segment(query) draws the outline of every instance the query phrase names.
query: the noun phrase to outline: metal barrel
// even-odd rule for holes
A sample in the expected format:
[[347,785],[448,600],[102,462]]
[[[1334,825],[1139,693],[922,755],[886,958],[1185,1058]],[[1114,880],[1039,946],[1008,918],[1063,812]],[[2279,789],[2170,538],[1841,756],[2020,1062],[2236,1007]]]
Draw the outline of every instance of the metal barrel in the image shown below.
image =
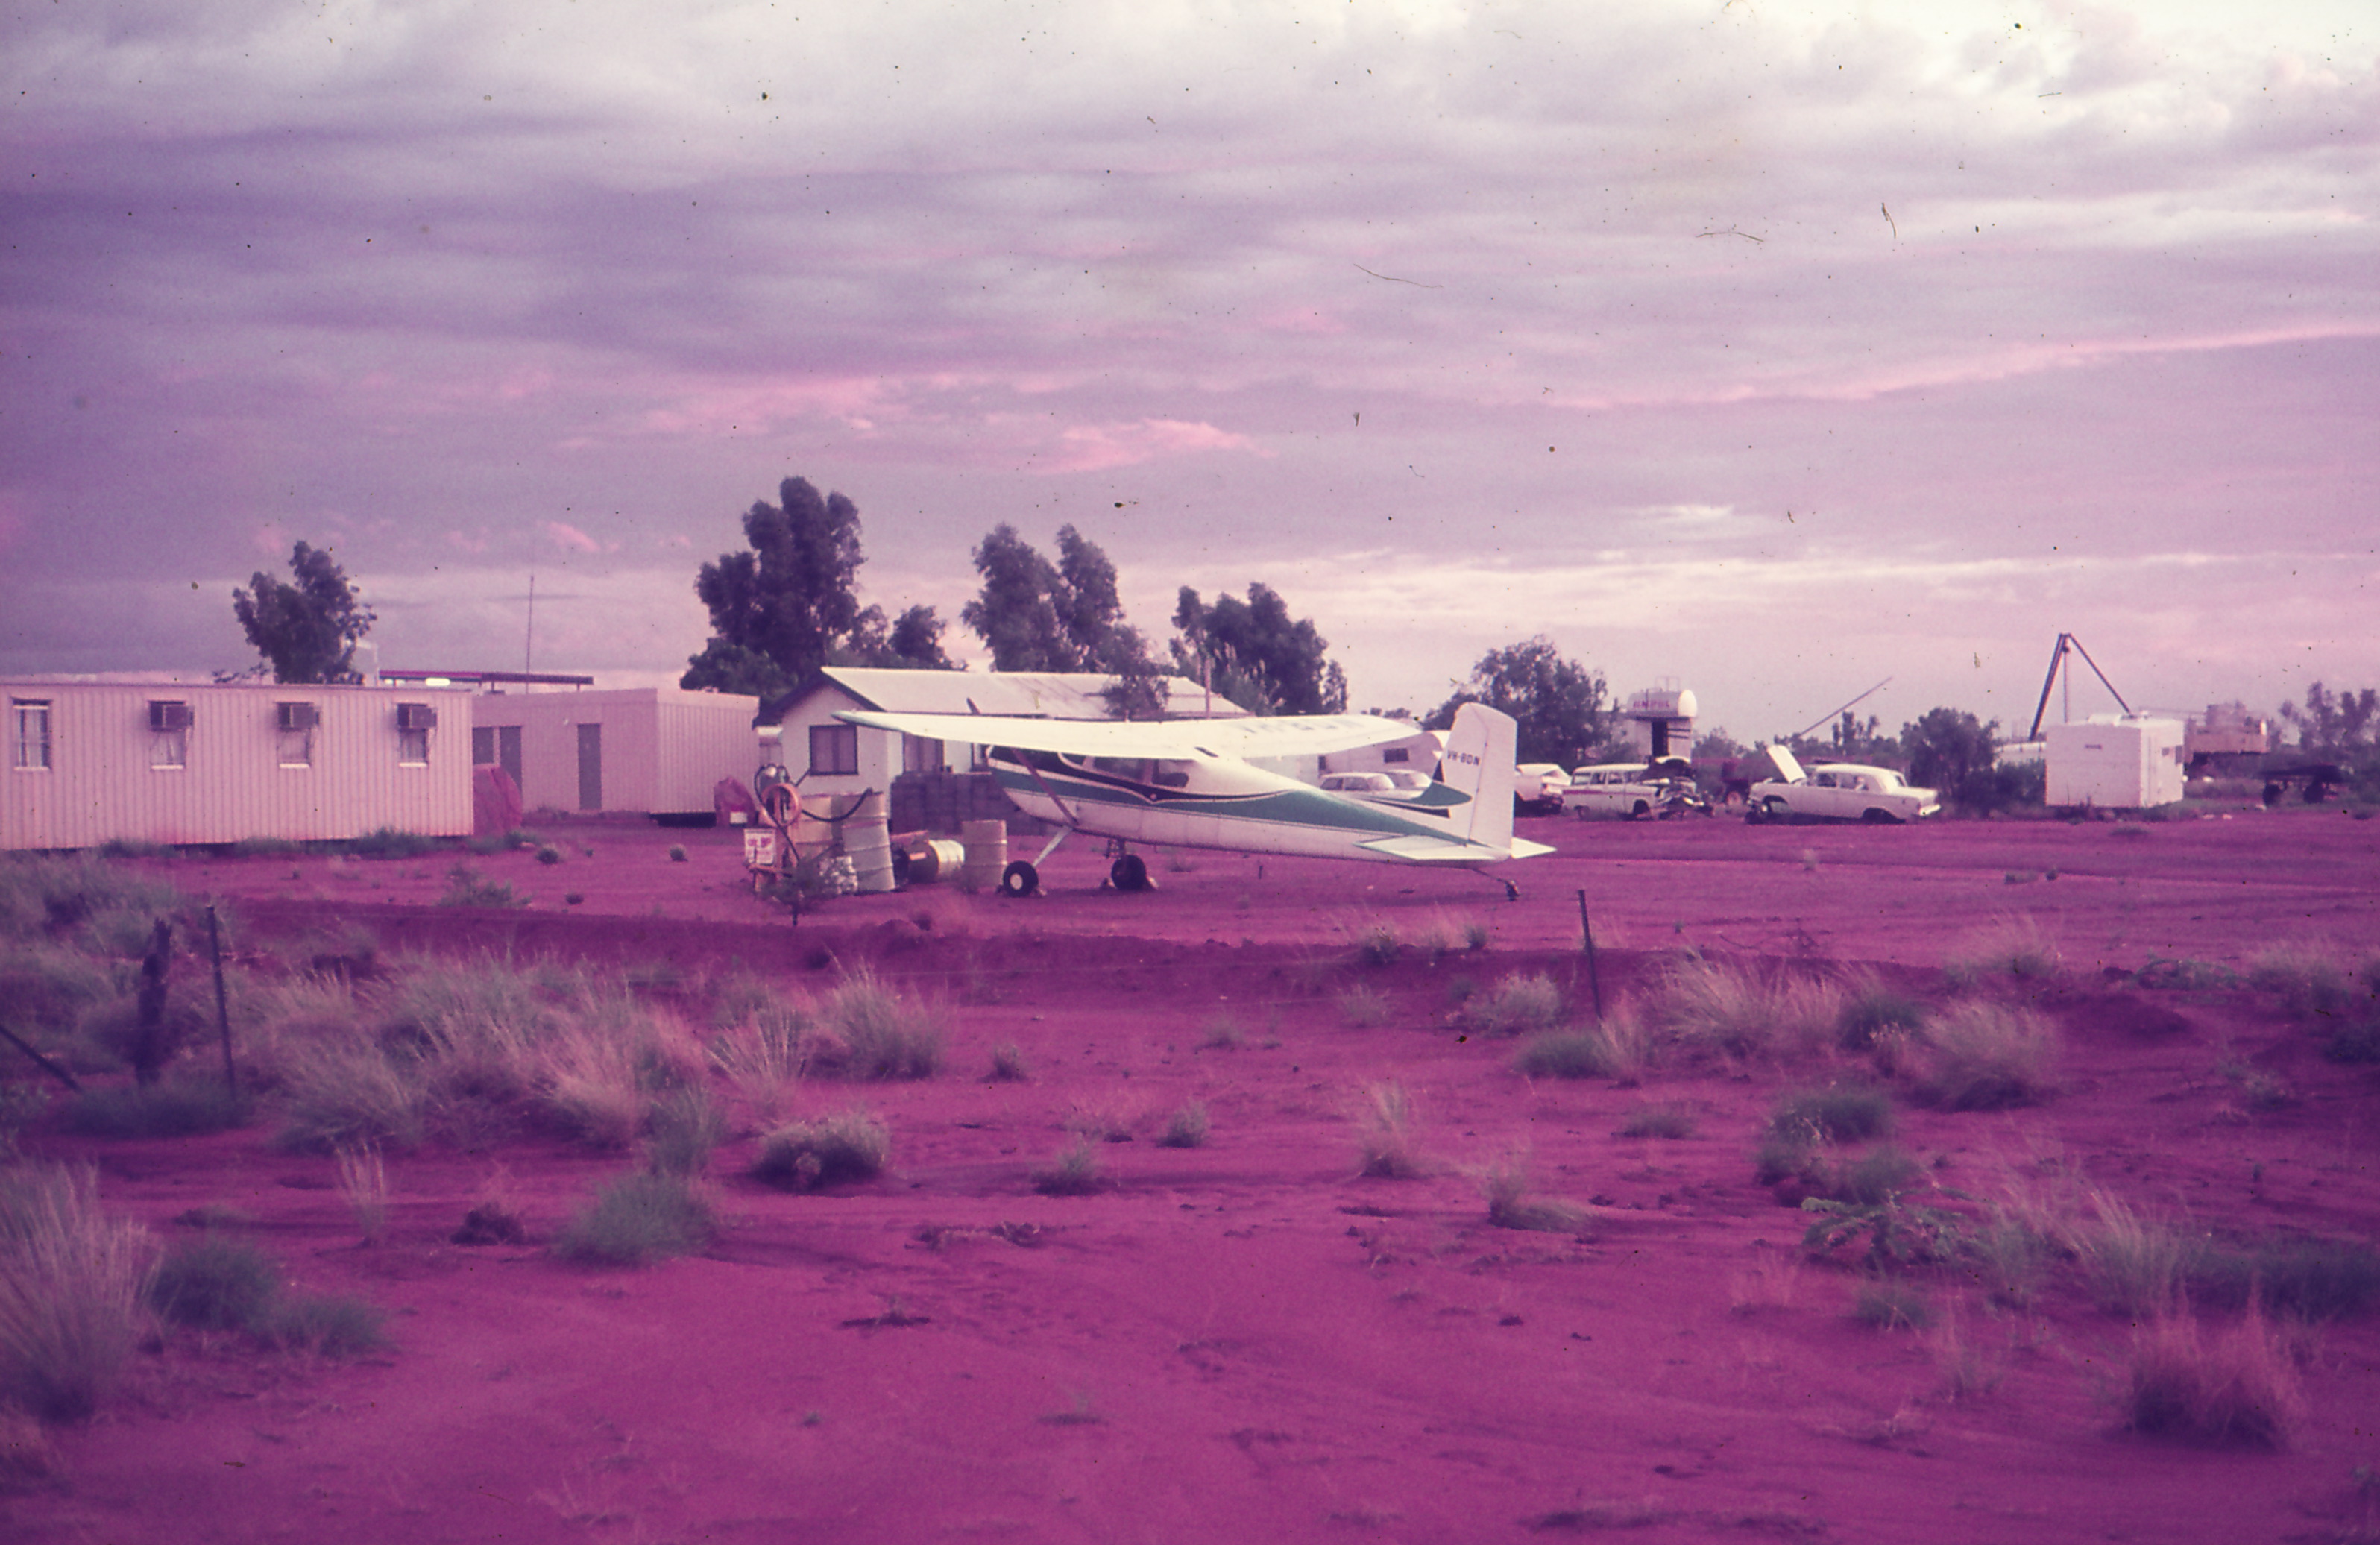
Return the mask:
[[859,891],[866,893],[884,893],[895,889],[892,855],[888,828],[886,802],[880,794],[869,793],[859,801],[839,828],[843,851],[852,858]]
[[964,867],[965,850],[963,842],[946,839],[923,839],[910,845],[903,855],[896,856],[896,870],[905,869],[906,883],[926,883],[958,878]]
[[962,883],[977,890],[997,890],[1008,860],[1006,826],[1003,820],[967,821],[962,824],[963,861],[960,876]]

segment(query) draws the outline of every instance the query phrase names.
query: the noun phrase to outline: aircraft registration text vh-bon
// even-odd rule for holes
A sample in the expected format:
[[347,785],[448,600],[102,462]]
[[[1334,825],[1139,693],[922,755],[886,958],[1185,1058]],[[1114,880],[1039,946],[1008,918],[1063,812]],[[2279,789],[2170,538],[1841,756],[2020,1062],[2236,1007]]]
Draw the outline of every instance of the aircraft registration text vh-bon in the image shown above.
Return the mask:
[[1511,785],[1517,729],[1510,715],[1468,703],[1458,710],[1436,780],[1421,790],[1375,794],[1330,792],[1252,764],[1251,759],[1327,754],[1409,738],[1412,724],[1362,714],[1139,722],[1065,721],[986,715],[840,712],[838,717],[854,724],[988,748],[990,766],[1004,794],[1024,812],[1061,828],[1034,860],[1011,862],[1002,877],[1002,891],[1023,896],[1038,889],[1038,866],[1075,833],[1110,839],[1117,847],[1110,880],[1121,891],[1148,889],[1148,867],[1127,845],[1140,844],[1470,869],[1549,853],[1552,847],[1513,837]]

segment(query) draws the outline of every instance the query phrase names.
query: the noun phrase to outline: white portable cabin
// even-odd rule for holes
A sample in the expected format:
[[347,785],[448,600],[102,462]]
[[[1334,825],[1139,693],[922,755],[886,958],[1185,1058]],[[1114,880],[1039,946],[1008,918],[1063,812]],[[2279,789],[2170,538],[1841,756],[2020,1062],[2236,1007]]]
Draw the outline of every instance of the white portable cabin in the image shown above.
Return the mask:
[[473,829],[468,694],[418,687],[99,682],[39,678],[0,681],[7,700],[8,762],[0,807],[0,849],[71,850],[119,840],[176,845],[220,845],[252,838],[345,841],[384,827],[435,836],[468,835]]
[[630,689],[486,692],[473,699],[472,759],[476,765],[500,765],[515,779],[527,809],[631,812],[658,816],[708,816],[713,809],[713,788],[723,777],[749,781],[755,767],[752,724],[759,700],[752,696],[648,687]]
[[2045,804],[2050,808],[2143,809],[2180,801],[2184,794],[2186,734],[2181,720],[2142,714],[2097,717],[2086,723],[2049,725],[2045,732]]

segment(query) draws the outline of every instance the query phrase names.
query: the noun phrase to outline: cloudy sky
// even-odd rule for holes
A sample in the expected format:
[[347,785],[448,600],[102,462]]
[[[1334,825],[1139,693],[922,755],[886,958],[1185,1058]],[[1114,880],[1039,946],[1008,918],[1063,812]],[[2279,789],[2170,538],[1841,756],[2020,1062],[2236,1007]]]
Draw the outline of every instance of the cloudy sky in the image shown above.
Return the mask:
[[375,602],[386,663],[518,669],[536,577],[534,665],[628,685],[672,680],[706,636],[694,567],[740,541],[739,513],[791,474],[850,494],[864,514],[868,599],[955,614],[973,589],[968,549],[1002,520],[1045,546],[1073,521],[1118,562],[1134,621],[1162,638],[1175,589],[1272,584],[1332,640],[1361,707],[1430,706],[1484,650],[1543,631],[1623,691],[1674,675],[1740,736],[1794,731],[1869,686],[1888,727],[1943,702],[2023,725],[2058,631],[2075,631],[2134,705],[2277,704],[2307,683],[2380,684],[2380,25],[2369,5],[1585,3],[616,3],[613,0],[0,0],[0,673],[191,670],[248,663],[228,592],[301,539],[331,547]]

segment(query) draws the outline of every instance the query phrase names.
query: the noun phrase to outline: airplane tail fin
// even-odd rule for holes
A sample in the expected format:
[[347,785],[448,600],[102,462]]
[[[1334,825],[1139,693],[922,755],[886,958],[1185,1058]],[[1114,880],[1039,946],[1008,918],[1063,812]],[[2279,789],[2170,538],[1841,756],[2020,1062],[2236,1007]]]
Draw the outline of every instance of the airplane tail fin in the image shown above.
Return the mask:
[[1475,702],[1459,707],[1441,762],[1440,781],[1471,797],[1468,828],[1461,833],[1473,843],[1509,850],[1512,840],[1514,771],[1518,727],[1511,716]]

